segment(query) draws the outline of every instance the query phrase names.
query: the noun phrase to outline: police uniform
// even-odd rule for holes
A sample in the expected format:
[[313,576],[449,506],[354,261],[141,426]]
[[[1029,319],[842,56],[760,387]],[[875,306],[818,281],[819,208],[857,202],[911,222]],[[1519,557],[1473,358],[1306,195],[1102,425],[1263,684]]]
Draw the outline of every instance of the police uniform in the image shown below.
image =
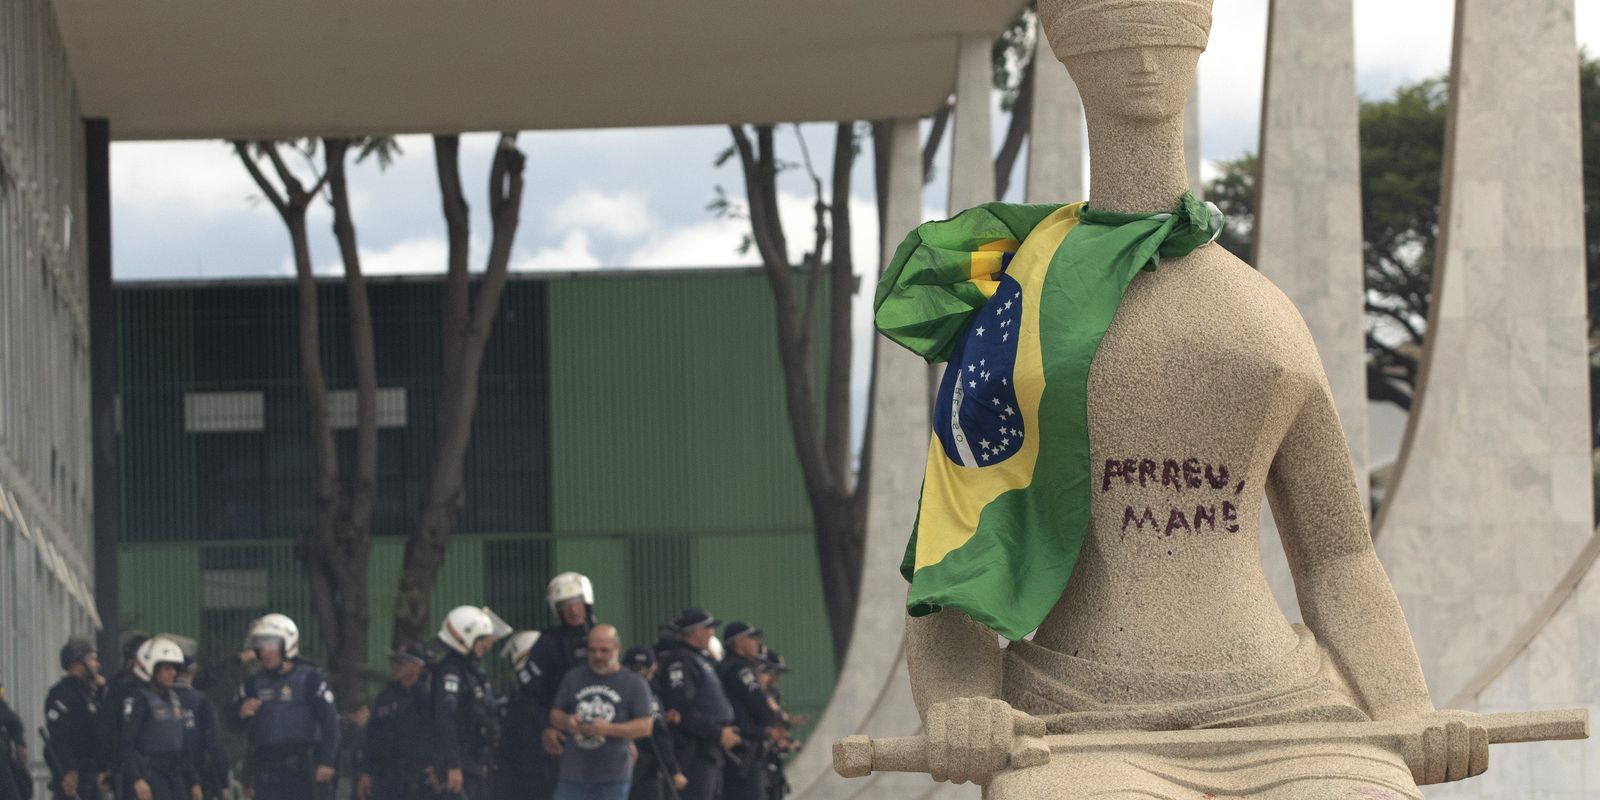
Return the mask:
[[542,751],[540,737],[548,722],[548,711],[544,709],[542,717],[537,695],[542,691],[540,671],[530,655],[514,673],[514,684],[509,699],[500,709],[501,744],[498,752],[495,795],[498,800],[515,800],[538,795],[542,789],[548,795],[548,788],[543,786],[544,778],[543,762],[548,758]]
[[16,797],[20,800],[26,800],[32,795],[32,780],[25,766],[18,763],[26,747],[25,728],[20,718],[3,698],[4,688],[0,685],[0,780],[5,784],[0,790],[0,798]]
[[248,731],[249,746],[246,764],[247,779],[254,791],[254,800],[309,800],[315,793],[314,770],[320,766],[333,767],[338,753],[339,731],[334,696],[321,671],[305,663],[292,662],[289,670],[260,671],[248,677],[240,688],[235,710],[249,699],[259,700],[261,705],[254,715],[244,721]]
[[435,771],[442,785],[449,769],[461,769],[463,777],[463,792],[469,800],[484,799],[491,759],[498,735],[498,721],[494,697],[486,676],[476,660],[455,652],[449,652],[435,665],[431,691],[433,723]]
[[[651,690],[652,730],[650,738],[635,741],[639,754],[633,771],[628,800],[670,800],[676,796],[676,789],[670,788],[673,775],[682,773],[675,752],[671,729],[666,725],[660,695],[659,672],[656,677],[648,681]],[[648,648],[638,647],[629,650],[622,658],[624,666],[642,673],[657,666],[656,658]]]
[[[531,731],[531,742],[526,743],[521,767],[532,787],[531,800],[551,800],[559,777],[560,759],[544,752],[540,740],[544,730],[549,727],[549,716],[561,679],[570,669],[587,663],[587,636],[594,622],[591,617],[582,625],[573,626],[558,624],[542,630],[525,663],[517,673],[518,685],[507,709],[508,747],[524,746],[516,740]],[[509,797],[531,797],[526,789]]]
[[134,786],[141,779],[150,787],[152,800],[190,800],[192,787],[199,785],[185,745],[185,709],[176,692],[145,686],[124,698],[120,716],[121,756],[120,766],[122,797],[136,798]]
[[732,724],[735,715],[710,660],[684,642],[673,640],[660,656],[663,707],[679,714],[681,719],[674,732],[675,748],[680,767],[690,782],[680,796],[686,800],[713,800],[720,796],[725,755],[720,743],[721,729]]
[[[735,653],[729,653],[718,667],[719,679],[733,709],[735,724],[743,741],[724,771],[723,797],[729,800],[764,800],[766,792],[767,729],[780,724],[766,691],[761,687],[756,672],[759,664]],[[758,630],[749,635],[760,635]]]
[[185,722],[185,748],[202,791],[202,797],[210,800],[221,797],[231,784],[228,757],[221,739],[221,730],[215,707],[208,696],[186,683],[178,682],[172,689],[183,705]]
[[416,800],[424,795],[424,770],[430,757],[429,743],[432,737],[430,711],[431,694],[428,675],[424,673],[409,688],[391,680],[372,702],[361,759],[361,772],[372,777],[372,800]]
[[144,683],[129,670],[124,670],[112,678],[104,690],[95,723],[97,743],[97,753],[102,769],[110,773],[113,786],[121,785],[117,778],[122,762],[120,732],[123,708],[127,699],[144,688]]
[[[767,800],[782,800],[792,791],[785,773],[785,754],[798,749],[798,745],[786,736],[780,746],[768,748],[765,767],[766,771],[765,786]],[[779,725],[786,733],[791,727],[791,718],[782,708],[780,691],[775,684],[765,691],[770,706]],[[781,674],[787,672],[790,668],[778,652],[769,648],[765,653],[758,668],[764,672]]]
[[[52,772],[52,784],[56,798],[86,799],[97,796],[96,778],[101,769],[97,751],[95,720],[102,699],[103,689],[91,682],[69,674],[64,677],[48,691],[45,704],[46,731],[49,737],[46,758]],[[77,772],[78,793],[69,797],[60,790],[60,781],[67,772]]]
[[15,769],[12,756],[14,745],[11,733],[8,726],[0,725],[0,800],[20,800],[21,796],[19,791],[17,778],[14,774]]

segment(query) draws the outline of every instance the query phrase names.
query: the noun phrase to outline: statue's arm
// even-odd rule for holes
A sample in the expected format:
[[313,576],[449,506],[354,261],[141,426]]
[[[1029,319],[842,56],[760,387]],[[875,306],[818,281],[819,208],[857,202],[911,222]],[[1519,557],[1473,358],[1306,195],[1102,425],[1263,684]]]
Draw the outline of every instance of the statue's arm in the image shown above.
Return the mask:
[[1433,711],[1433,706],[1409,629],[1390,581],[1377,556],[1344,437],[1325,379],[1321,379],[1311,392],[1280,445],[1269,474],[1267,492],[1294,579],[1299,605],[1305,622],[1331,652],[1339,668],[1349,680],[1366,710],[1376,719],[1410,716]]
[[996,634],[986,627],[957,611],[947,609],[926,616],[905,618],[905,653],[914,701],[924,720],[930,707],[941,702],[958,698],[999,698],[1001,693],[1001,651]]

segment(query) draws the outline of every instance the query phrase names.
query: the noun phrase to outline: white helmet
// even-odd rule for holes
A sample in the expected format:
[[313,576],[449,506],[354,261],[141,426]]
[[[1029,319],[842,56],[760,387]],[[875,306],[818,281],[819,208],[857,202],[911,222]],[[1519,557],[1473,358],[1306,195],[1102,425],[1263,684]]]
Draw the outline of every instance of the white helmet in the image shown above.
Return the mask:
[[511,634],[500,653],[510,662],[513,668],[519,668],[528,657],[541,635],[539,631],[531,630],[525,630]]
[[549,582],[547,590],[547,601],[553,615],[560,617],[559,606],[564,602],[581,598],[585,604],[592,607],[594,603],[594,592],[592,582],[585,575],[575,572],[565,572],[556,576]]
[[184,655],[180,646],[171,640],[161,636],[156,636],[145,642],[136,653],[133,672],[142,681],[151,682],[160,664],[170,663],[181,669],[184,662]]
[[452,650],[463,655],[468,654],[476,641],[486,636],[497,639],[509,633],[511,628],[486,607],[460,606],[448,612],[442,624],[438,636],[439,640]]
[[707,653],[713,661],[720,662],[725,658],[725,649],[723,644],[719,637],[713,635],[710,639],[707,645]]
[[284,659],[294,659],[298,657],[299,630],[291,618],[279,613],[271,613],[252,621],[246,644],[252,649],[259,649],[259,640],[273,637],[282,641],[282,654]]

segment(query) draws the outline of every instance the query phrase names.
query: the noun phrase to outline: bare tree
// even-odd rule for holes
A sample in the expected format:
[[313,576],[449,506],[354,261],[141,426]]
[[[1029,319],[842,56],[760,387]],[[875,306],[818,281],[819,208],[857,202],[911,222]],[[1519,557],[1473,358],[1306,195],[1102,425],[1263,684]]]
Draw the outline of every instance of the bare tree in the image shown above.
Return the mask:
[[[369,630],[367,564],[371,546],[371,521],[376,503],[377,479],[376,365],[371,316],[349,202],[346,165],[351,139],[328,139],[323,141],[324,170],[309,190],[287,165],[276,141],[258,141],[253,154],[245,142],[234,142],[235,151],[254,181],[279,214],[290,233],[297,284],[297,332],[302,390],[313,457],[313,517],[296,537],[295,553],[305,570],[319,635],[328,655],[330,672],[341,708],[357,708],[366,702],[366,656]],[[342,255],[348,298],[348,323],[356,381],[356,461],[348,490],[341,480],[328,389],[321,360],[317,288],[311,262],[306,217],[309,206],[326,186],[334,218],[333,230]],[[362,157],[376,152],[384,163],[394,148],[392,139],[368,139],[361,144]],[[261,170],[256,157],[266,157],[282,189]],[[315,140],[299,146],[308,161],[315,151]]]
[[[836,124],[831,189],[827,190],[814,168],[803,137],[799,138],[804,164],[814,191],[812,246],[797,265],[789,259],[786,233],[779,215],[777,176],[787,166],[776,155],[773,125],[731,126],[733,149],[743,169],[748,209],[742,213],[724,199],[713,205],[726,214],[748,216],[751,231],[748,242],[759,255],[772,294],[787,413],[812,512],[817,555],[836,662],[842,660],[850,638],[861,579],[860,566],[864,551],[864,522],[871,455],[870,434],[861,454],[860,469],[854,469],[850,439],[851,307],[857,284],[851,252],[849,204],[852,171],[857,150],[856,125],[851,121]],[[826,306],[827,351],[820,382],[816,374],[812,344],[823,285],[828,287]]]
[[477,403],[479,371],[505,287],[521,207],[525,156],[516,146],[516,132],[501,134],[491,168],[488,188],[492,238],[485,269],[474,298],[469,291],[469,208],[460,182],[459,135],[434,136],[436,163],[448,239],[448,256],[442,332],[442,367],[435,447],[424,506],[406,545],[393,626],[395,641],[422,641],[429,621],[429,600],[449,539],[457,527],[465,496],[465,459]]

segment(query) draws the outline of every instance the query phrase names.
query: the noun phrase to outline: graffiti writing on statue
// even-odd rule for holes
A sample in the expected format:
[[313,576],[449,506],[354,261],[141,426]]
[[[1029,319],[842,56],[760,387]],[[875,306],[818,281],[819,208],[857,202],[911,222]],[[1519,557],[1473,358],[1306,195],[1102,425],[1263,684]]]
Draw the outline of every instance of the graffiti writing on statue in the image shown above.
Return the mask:
[[1242,479],[1234,483],[1228,466],[1191,457],[1180,459],[1123,458],[1105,460],[1100,486],[1101,494],[1108,493],[1119,487],[1155,487],[1171,491],[1171,502],[1152,505],[1143,502],[1124,506],[1119,532],[1124,540],[1130,533],[1147,532],[1169,537],[1181,533],[1198,533],[1220,531],[1232,533],[1240,530],[1237,499],[1246,484]]

